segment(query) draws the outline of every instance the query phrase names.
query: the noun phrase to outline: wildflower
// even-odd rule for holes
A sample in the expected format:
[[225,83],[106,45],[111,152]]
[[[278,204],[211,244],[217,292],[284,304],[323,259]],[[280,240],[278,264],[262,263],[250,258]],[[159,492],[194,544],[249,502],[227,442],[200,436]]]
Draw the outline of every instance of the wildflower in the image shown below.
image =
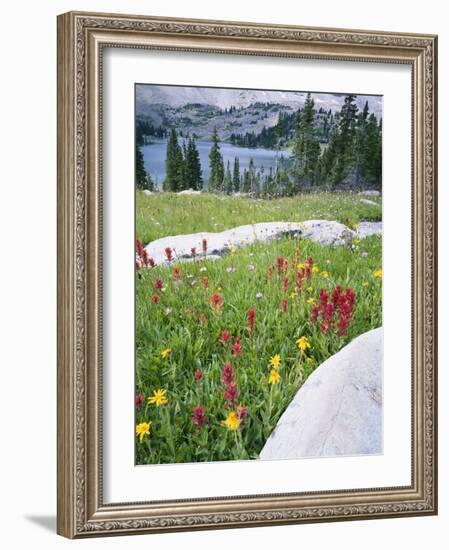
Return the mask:
[[284,273],[285,273],[288,267],[288,260],[285,259],[287,258],[282,257],[278,257],[276,260],[276,267],[279,274]]
[[313,291],[313,287],[310,286],[306,289],[308,293],[309,291],[309,293]]
[[157,295],[152,295],[151,298],[151,300],[153,304],[157,304],[160,300],[160,297]]
[[207,325],[207,318],[206,314],[202,313],[201,313],[198,318],[198,320],[201,326],[203,326]]
[[255,267],[253,264],[249,264],[247,268],[249,272],[250,271],[254,271]]
[[231,430],[236,431],[239,427],[241,423],[241,421],[236,412],[233,411],[228,414],[227,419],[222,422],[222,425],[226,427]]
[[166,390],[162,389],[157,389],[159,390],[154,390],[153,395],[149,397],[148,398],[148,403],[151,404],[158,406],[164,405],[168,403],[168,401],[166,398]]
[[221,294],[219,292],[215,292],[217,293],[212,294],[209,300],[209,302],[212,308],[216,311],[220,311],[222,307],[223,303],[223,299]]
[[248,330],[251,335],[254,333],[256,321],[256,312],[254,308],[255,307],[250,307],[247,314],[248,324]]
[[235,404],[235,402],[238,397],[240,393],[237,386],[235,382],[234,381],[226,385],[224,391],[224,399],[228,402],[229,406],[233,407]]
[[269,361],[270,366],[277,370],[279,369],[281,361],[281,358],[279,354],[276,354],[270,358],[270,363]]
[[235,380],[234,371],[232,365],[229,363],[225,363],[223,366],[222,375],[221,380],[224,385],[228,385],[234,382]]
[[274,369],[274,368],[270,370],[269,378],[268,379],[268,383],[274,385],[274,384],[278,384],[280,381],[281,377],[279,373],[276,369]]
[[267,270],[267,277],[270,278],[272,277],[273,271],[273,266],[270,265]]
[[327,271],[323,271],[319,274],[324,278],[328,278],[328,273]]
[[383,273],[382,269],[381,269],[374,271],[374,273],[373,274],[375,278],[382,278],[383,274]]
[[232,347],[232,352],[234,356],[237,356],[241,354],[242,353],[242,349],[241,342],[240,338],[235,338],[234,343]]
[[237,249],[238,248],[234,245],[232,244],[231,243],[228,247],[231,254],[231,255],[235,254],[235,253]]
[[162,358],[165,359],[172,351],[172,349],[171,348],[168,348],[164,349],[161,353]]
[[313,359],[311,357],[307,357],[306,359],[306,363],[310,365],[311,364],[313,363]]
[[172,277],[174,281],[179,281],[181,277],[181,272],[179,266],[175,266],[172,271]]
[[363,287],[368,287],[369,285],[368,281],[363,281],[362,284]]
[[242,405],[238,405],[236,409],[236,411],[238,418],[242,421],[246,419],[248,415],[248,408]]
[[297,270],[296,275],[296,289],[298,293],[301,290],[305,276],[305,272],[304,267],[301,267]]
[[311,297],[307,299],[307,303],[309,304],[313,304],[315,303],[315,299],[312,297]]
[[261,292],[257,292],[255,296],[256,299],[259,300],[263,297],[263,294]]
[[206,272],[207,270],[207,268],[203,266],[204,267],[201,267],[199,271],[202,272]]
[[288,308],[288,303],[287,299],[283,298],[281,301],[280,308],[283,313],[287,312]]
[[290,294],[290,298],[293,299],[294,299],[298,296],[298,292],[294,291],[293,290]]
[[209,284],[209,278],[206,276],[202,278],[202,285],[204,288],[208,288]]
[[136,425],[136,436],[140,438],[140,442],[141,444],[145,435],[150,435],[150,432],[151,422],[143,422]]
[[312,269],[312,273],[314,274],[318,273],[319,269],[317,265],[315,265],[317,264],[313,265]]
[[164,288],[164,284],[162,280],[158,277],[156,279],[154,283],[154,289],[157,290],[162,290]]
[[369,253],[368,255],[368,252],[364,251],[362,251],[360,255],[362,257],[368,257]]
[[234,273],[236,272],[236,268],[234,267],[227,267],[226,270],[226,272],[230,273]]
[[172,312],[172,308],[168,307],[166,307],[164,311],[165,315],[167,316],[171,314]]
[[288,291],[289,281],[288,275],[283,278],[282,285],[282,292],[285,293]]
[[300,350],[305,351],[306,349],[311,347],[307,337],[303,336],[301,336],[296,342],[297,345]]
[[205,412],[204,406],[200,405],[199,405],[195,407],[194,408],[192,412],[192,420],[193,424],[197,426],[197,428],[201,429],[207,424],[208,420],[208,418]]
[[202,239],[202,250],[204,255],[208,254],[207,253],[207,249],[208,245],[207,246],[207,241],[206,239]]
[[166,247],[164,250],[165,255],[168,261],[171,262],[173,258],[173,251],[170,247]]
[[135,405],[138,409],[139,408],[142,406],[144,400],[144,396],[142,394],[138,393],[135,397]]
[[194,259],[196,256],[197,252],[195,247],[192,247],[191,250],[191,255]]
[[203,371],[199,369],[197,369],[194,374],[194,377],[195,381],[200,381],[203,377]]
[[231,337],[231,333],[227,330],[226,329],[222,331],[220,335],[219,340],[222,344],[226,344],[230,341]]

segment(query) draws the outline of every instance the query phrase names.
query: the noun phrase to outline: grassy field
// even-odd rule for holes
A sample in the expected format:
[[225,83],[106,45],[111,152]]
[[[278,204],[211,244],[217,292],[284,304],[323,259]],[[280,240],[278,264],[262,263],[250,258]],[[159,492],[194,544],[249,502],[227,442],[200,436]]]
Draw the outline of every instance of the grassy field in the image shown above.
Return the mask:
[[[316,367],[359,334],[381,325],[381,238],[377,236],[355,242],[353,247],[333,248],[290,238],[268,244],[257,244],[232,252],[219,261],[205,260],[139,269],[136,274],[136,463],[143,464],[208,461],[256,458],[276,423],[298,389]],[[319,195],[267,202],[205,196],[182,197],[170,195],[139,196],[137,200],[137,237],[145,243],[157,237],[197,231],[220,230],[246,223],[274,220],[297,221],[313,218],[345,220],[347,216],[352,224],[362,219],[379,219],[380,208],[360,203],[359,197]]]
[[136,195],[136,236],[145,244],[164,236],[205,231],[221,231],[244,224],[274,221],[285,221],[296,222],[312,219],[334,220],[352,226],[362,220],[381,220],[381,201],[377,198],[372,202],[378,202],[379,206],[362,203],[363,197],[352,193],[333,193],[306,194],[291,198],[282,198],[270,200],[255,200],[250,198],[208,194],[196,195],[179,195],[171,193],[161,193],[149,196],[139,191]]

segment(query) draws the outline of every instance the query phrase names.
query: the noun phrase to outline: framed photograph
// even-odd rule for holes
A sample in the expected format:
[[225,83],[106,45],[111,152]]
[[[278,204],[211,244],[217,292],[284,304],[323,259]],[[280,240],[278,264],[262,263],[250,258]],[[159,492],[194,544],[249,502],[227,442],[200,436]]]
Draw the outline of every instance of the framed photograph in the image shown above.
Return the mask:
[[437,348],[436,273],[437,37],[431,35],[70,12],[58,17],[58,533],[69,538],[126,534],[437,514]]

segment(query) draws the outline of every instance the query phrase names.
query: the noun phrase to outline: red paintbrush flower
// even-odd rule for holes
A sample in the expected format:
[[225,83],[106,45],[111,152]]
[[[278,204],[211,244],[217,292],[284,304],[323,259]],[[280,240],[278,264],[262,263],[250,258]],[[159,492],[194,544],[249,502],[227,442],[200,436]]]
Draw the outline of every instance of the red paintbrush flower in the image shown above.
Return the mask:
[[250,307],[247,314],[248,324],[248,328],[249,332],[252,336],[255,330],[256,320],[256,311],[254,307]]
[[224,385],[228,385],[235,381],[234,372],[232,365],[229,363],[225,363],[223,366],[221,380]]
[[194,374],[194,377],[195,381],[200,381],[203,377],[203,371],[199,369],[197,369]]
[[267,277],[271,279],[273,272],[273,267],[274,266],[270,265],[267,270]]
[[283,313],[287,312],[288,308],[288,300],[284,298],[281,301],[280,308]]
[[198,429],[202,429],[207,423],[208,422],[208,418],[205,412],[205,409],[203,405],[198,405],[193,409],[192,414],[192,420],[193,424],[197,426]]
[[166,247],[164,251],[166,257],[169,262],[171,262],[173,258],[173,251],[170,247]]
[[207,241],[204,237],[204,239],[202,239],[202,250],[204,255],[208,254],[207,253],[208,243],[207,245]]
[[222,310],[221,309],[223,304],[223,300],[222,296],[219,292],[215,292],[217,293],[212,294],[209,300],[209,302],[212,308],[216,311]]
[[202,285],[204,288],[208,288],[209,284],[209,278],[206,276],[202,278]]
[[196,248],[194,247],[192,248],[191,249],[191,254],[194,259],[196,256]]
[[232,337],[230,332],[226,329],[222,331],[220,335],[219,340],[222,344],[226,344],[230,341],[231,337]]
[[246,419],[248,415],[248,407],[242,405],[238,405],[236,409],[237,414],[238,418],[242,421]]
[[229,406],[232,407],[235,405],[235,402],[238,397],[240,393],[237,386],[235,382],[231,382],[225,387],[224,392],[224,398],[228,403]]
[[237,356],[241,354],[242,353],[242,349],[241,342],[240,338],[235,338],[234,343],[232,347],[232,352],[234,356]]
[[162,290],[160,289],[164,288],[164,284],[162,280],[163,279],[157,278],[156,279],[154,283],[154,288],[157,290]]
[[282,257],[278,257],[276,260],[276,264],[277,270],[279,274],[286,272],[286,271],[288,267],[288,261],[286,258]]
[[142,406],[144,400],[144,396],[142,394],[138,393],[135,397],[135,405],[138,409],[139,408]]
[[172,276],[173,280],[178,281],[181,279],[181,272],[179,266],[175,266],[172,271]]
[[282,291],[284,294],[287,293],[289,285],[289,280],[288,276],[286,276],[283,278],[282,285]]
[[160,300],[160,298],[157,294],[151,296],[151,300],[153,304],[157,304]]

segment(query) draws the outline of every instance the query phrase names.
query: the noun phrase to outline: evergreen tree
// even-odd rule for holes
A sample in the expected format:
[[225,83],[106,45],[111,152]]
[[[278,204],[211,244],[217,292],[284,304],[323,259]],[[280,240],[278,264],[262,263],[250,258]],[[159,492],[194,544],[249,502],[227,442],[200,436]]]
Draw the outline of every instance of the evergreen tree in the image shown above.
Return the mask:
[[363,176],[363,181],[365,185],[370,185],[381,186],[382,180],[382,135],[381,122],[378,126],[376,116],[372,113],[369,117],[366,126],[366,134],[363,148],[361,154],[361,164]]
[[212,146],[209,155],[210,166],[209,189],[211,191],[221,191],[223,183],[224,175],[224,166],[222,154],[221,155],[219,144],[217,130],[215,126],[212,137]]
[[248,170],[245,168],[243,172],[242,183],[241,187],[243,193],[249,193],[250,191],[250,179]]
[[365,176],[365,169],[363,165],[362,157],[366,148],[366,133],[369,110],[368,101],[366,101],[363,110],[358,114],[354,142],[354,165],[355,163],[354,172],[355,186],[359,187]]
[[163,190],[176,192],[183,188],[184,166],[184,162],[182,150],[178,142],[177,135],[175,129],[171,129],[168,136],[166,156],[166,176],[163,185]]
[[143,155],[139,146],[136,140],[135,151],[135,184],[137,188],[142,189],[146,189],[146,177],[147,177],[144,166],[144,162]]
[[240,169],[238,156],[234,158],[233,175],[233,191],[237,194],[240,190]]
[[189,137],[187,148],[186,147],[184,174],[186,184],[186,188],[190,188],[196,190],[202,189],[203,182],[202,177],[202,173],[200,159],[194,137]]
[[333,186],[344,183],[350,174],[354,164],[354,150],[357,115],[358,108],[355,102],[355,95],[346,95],[344,103],[340,112],[338,131],[335,135],[334,139],[335,141],[334,146],[336,147],[335,164],[333,176]]
[[293,161],[293,174],[295,186],[295,190],[299,191],[304,184],[308,186],[314,185],[317,181],[318,169],[318,165],[320,154],[320,146],[315,125],[315,114],[314,103],[310,93],[307,96],[304,107],[302,111],[297,118],[294,133],[293,144],[293,148],[291,157]]
[[229,195],[232,194],[233,190],[233,180],[230,168],[230,162],[228,159],[226,169],[223,182],[223,189],[225,193]]

